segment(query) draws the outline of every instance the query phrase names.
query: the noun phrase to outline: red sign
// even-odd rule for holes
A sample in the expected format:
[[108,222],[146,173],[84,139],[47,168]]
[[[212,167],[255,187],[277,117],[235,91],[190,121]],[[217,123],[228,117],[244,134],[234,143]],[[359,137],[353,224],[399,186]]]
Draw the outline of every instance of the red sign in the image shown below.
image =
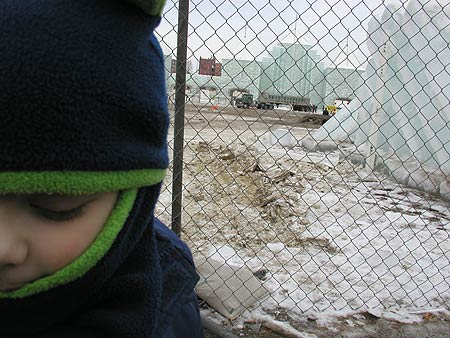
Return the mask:
[[199,70],[199,74],[201,75],[216,76],[221,76],[221,67],[222,67],[221,63],[216,62],[215,58],[207,58],[209,59],[200,58]]

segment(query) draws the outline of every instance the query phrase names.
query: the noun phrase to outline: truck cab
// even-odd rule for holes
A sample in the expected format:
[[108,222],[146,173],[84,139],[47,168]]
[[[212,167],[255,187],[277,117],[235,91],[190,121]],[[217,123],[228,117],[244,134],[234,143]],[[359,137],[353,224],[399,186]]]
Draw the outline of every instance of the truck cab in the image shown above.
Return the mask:
[[245,93],[247,94],[241,94],[243,95],[235,99],[235,106],[239,108],[243,108],[245,109],[250,108],[253,104],[253,95],[251,94]]

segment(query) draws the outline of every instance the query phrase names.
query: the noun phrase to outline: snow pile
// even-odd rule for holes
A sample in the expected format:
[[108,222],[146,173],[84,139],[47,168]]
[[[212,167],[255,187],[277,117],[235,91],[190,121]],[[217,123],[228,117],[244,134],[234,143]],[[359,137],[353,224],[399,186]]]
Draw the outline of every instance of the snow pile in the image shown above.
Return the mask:
[[302,144],[311,150],[327,140],[331,140],[336,144],[349,139],[357,146],[358,152],[365,158],[366,164],[371,170],[381,164],[399,181],[411,186],[439,194],[450,200],[450,78],[449,74],[450,66],[450,28],[449,24],[450,8],[448,1],[410,0],[405,6],[388,4],[380,18],[373,18],[369,24],[368,41],[369,49],[372,54],[366,71],[364,84],[357,90],[355,99],[346,107],[342,109],[313,135],[313,140],[307,140]]
[[226,317],[233,320],[245,311],[268,296],[268,293],[258,278],[253,275],[251,270],[244,264],[232,264],[233,257],[237,256],[233,249],[225,245],[218,249],[216,248],[206,255],[198,254],[194,256],[195,263],[200,279],[196,286],[197,294],[212,307]]
[[377,311],[385,317],[394,312],[397,318],[409,319],[411,311],[427,309],[448,308],[450,303],[450,265],[450,212],[448,204],[423,192],[403,187],[383,175],[362,181],[358,172],[362,169],[334,153],[308,153],[297,147],[285,148],[275,144],[259,153],[254,146],[243,143],[226,144],[216,141],[192,141],[187,145],[189,159],[186,163],[183,219],[185,223],[182,237],[189,242],[194,253],[209,256],[213,253],[235,269],[246,266],[259,278],[271,296],[241,317],[250,322],[280,309],[286,309],[292,314],[321,317],[337,314],[341,316],[358,311]]

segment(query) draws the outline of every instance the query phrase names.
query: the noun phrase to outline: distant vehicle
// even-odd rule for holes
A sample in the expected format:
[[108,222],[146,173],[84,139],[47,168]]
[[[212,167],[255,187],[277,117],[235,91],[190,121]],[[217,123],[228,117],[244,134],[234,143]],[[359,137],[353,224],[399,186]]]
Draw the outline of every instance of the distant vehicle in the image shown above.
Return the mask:
[[302,111],[311,112],[313,107],[310,103],[310,99],[305,97],[295,96],[276,95],[266,94],[261,94],[256,101],[253,100],[253,94],[242,94],[242,96],[235,99],[235,103],[236,107],[246,109],[252,107],[259,109],[273,109],[282,105],[287,105],[291,106],[294,111]]
[[323,115],[324,117],[321,124],[323,125],[326,121],[328,121],[331,117],[335,115],[336,113],[340,108],[335,105],[325,105],[323,108]]
[[241,108],[247,109],[253,106],[253,95],[251,94],[241,94],[243,95],[235,99],[235,103],[236,107]]
[[310,103],[310,99],[306,97],[301,96],[297,96],[279,95],[262,93],[258,98],[256,105],[258,109],[272,109],[276,106],[277,107],[281,105],[290,105],[294,111],[299,111],[312,112],[312,106]]
[[338,109],[339,108],[335,105],[326,105],[325,107],[324,105],[323,115],[335,115]]

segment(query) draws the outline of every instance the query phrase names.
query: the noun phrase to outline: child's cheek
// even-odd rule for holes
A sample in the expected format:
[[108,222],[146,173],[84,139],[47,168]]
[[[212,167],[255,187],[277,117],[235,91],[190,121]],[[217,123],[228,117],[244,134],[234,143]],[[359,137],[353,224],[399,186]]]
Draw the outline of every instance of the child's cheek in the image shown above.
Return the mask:
[[50,274],[55,272],[66,266],[75,260],[84,253],[95,238],[94,234],[88,232],[88,233],[82,231],[76,232],[69,231],[65,232],[58,231],[58,232],[48,235],[46,240],[43,243],[46,243],[40,247],[38,255],[39,254],[42,266],[45,266],[46,273]]

